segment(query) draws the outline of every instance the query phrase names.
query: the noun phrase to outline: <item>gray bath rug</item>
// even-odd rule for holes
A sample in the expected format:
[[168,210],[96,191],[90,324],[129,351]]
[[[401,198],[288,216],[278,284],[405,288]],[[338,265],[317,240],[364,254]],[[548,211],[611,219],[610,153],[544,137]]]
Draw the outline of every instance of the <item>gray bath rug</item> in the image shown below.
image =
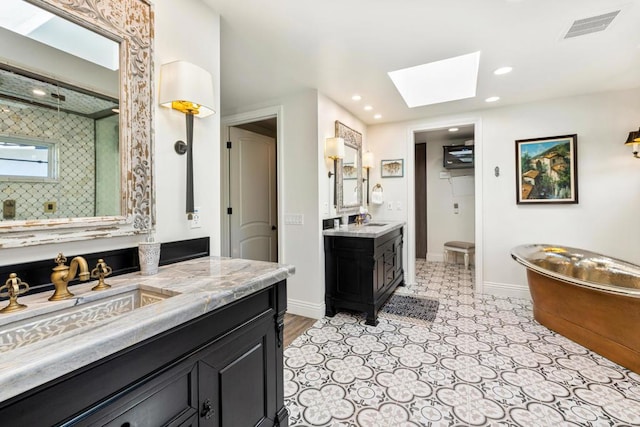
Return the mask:
[[403,321],[413,323],[417,323],[421,324],[430,323],[434,321],[436,317],[439,305],[439,301],[430,299],[398,294],[393,294],[381,308],[379,311],[378,316],[386,319]]

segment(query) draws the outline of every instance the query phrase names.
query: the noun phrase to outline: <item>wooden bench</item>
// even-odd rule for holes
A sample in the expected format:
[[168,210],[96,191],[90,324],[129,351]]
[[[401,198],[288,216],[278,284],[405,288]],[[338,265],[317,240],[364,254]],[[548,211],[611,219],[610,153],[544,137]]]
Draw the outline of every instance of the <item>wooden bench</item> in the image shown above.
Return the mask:
[[444,260],[447,264],[449,260],[449,252],[459,252],[464,254],[464,261],[465,269],[469,269],[469,255],[475,253],[475,244],[471,242],[457,241],[449,241],[444,244]]

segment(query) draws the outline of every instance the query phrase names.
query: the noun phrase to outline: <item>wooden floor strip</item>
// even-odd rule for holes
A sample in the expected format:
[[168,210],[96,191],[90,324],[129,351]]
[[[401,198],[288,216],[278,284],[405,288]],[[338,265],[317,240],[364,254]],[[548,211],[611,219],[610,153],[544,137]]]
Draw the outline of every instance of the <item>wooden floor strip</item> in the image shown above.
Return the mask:
[[285,347],[289,346],[293,340],[304,333],[308,329],[318,320],[286,313],[284,320],[284,343]]

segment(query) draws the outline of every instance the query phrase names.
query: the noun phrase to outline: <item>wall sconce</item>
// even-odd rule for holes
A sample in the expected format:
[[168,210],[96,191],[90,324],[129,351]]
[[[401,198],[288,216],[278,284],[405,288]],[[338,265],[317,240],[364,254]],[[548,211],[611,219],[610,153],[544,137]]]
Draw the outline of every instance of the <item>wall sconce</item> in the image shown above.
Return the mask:
[[640,158],[639,152],[640,138],[640,128],[638,131],[634,131],[630,132],[629,133],[627,140],[626,139],[625,145],[630,145],[632,146],[633,154],[635,158]]
[[[325,156],[333,160],[333,172],[329,171],[328,174],[329,179],[333,176],[335,176],[337,171],[337,160],[344,158],[345,152],[344,139],[340,137],[334,137],[332,138],[326,138],[325,143]],[[333,198],[334,206],[337,206],[337,199],[336,195],[337,185],[335,177],[334,180],[334,189]]]
[[194,115],[203,118],[215,113],[213,106],[215,102],[214,98],[213,85],[211,74],[205,70],[193,64],[183,61],[177,61],[161,65],[160,78],[160,106],[174,109],[186,115],[186,143],[178,140],[174,145],[175,150],[180,156],[187,152],[187,177],[186,200],[186,213],[191,220],[194,210],[193,181],[193,131]]
[[366,204],[369,205],[369,170],[374,167],[374,157],[372,152],[368,151],[363,156],[363,167],[366,171],[366,180],[367,184],[366,193]]

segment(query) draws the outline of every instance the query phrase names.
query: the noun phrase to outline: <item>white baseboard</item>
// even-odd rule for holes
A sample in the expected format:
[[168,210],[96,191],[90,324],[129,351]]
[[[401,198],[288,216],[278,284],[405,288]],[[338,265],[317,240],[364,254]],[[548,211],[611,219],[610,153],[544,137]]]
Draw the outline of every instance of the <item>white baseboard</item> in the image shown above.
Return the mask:
[[325,303],[318,304],[314,304],[299,300],[288,298],[287,303],[288,307],[287,308],[288,313],[306,317],[316,319],[320,319],[324,317],[325,313]]
[[528,286],[490,282],[484,282],[483,292],[487,294],[506,297],[511,297],[528,299],[530,300],[531,298]]
[[442,253],[427,253],[427,255],[426,260],[429,262],[444,262],[444,254]]

